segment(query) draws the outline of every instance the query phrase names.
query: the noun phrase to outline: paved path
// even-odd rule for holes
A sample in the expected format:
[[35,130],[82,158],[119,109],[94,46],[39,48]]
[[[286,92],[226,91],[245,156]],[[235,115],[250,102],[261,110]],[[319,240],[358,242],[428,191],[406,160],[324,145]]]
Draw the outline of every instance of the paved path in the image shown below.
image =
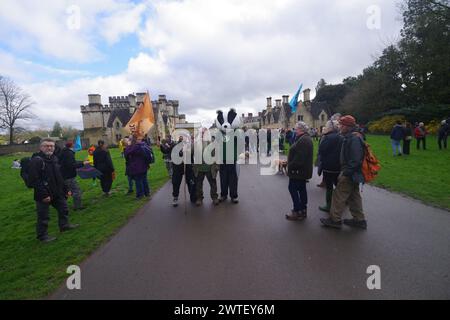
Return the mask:
[[[303,222],[289,222],[283,216],[290,210],[291,202],[287,187],[288,179],[284,176],[260,176],[257,166],[242,166],[239,183],[240,203],[235,206],[229,202],[213,208],[207,192],[203,207],[198,208],[188,205],[188,214],[184,215],[184,207],[171,208],[171,184],[166,184],[153,198],[112,240],[97,251],[81,265],[82,279],[82,291],[69,291],[63,287],[50,298],[57,299],[340,299],[406,299],[425,298],[450,299],[450,213],[377,188],[365,187],[363,194],[363,204],[368,217],[369,228],[365,231],[345,227],[341,230],[331,230],[322,228],[318,218],[325,216],[315,208],[324,201],[324,190],[316,187],[319,177],[314,177],[308,185],[309,205],[309,218]],[[381,269],[381,290],[368,290],[366,284],[367,277],[366,270],[369,265],[378,265]]]

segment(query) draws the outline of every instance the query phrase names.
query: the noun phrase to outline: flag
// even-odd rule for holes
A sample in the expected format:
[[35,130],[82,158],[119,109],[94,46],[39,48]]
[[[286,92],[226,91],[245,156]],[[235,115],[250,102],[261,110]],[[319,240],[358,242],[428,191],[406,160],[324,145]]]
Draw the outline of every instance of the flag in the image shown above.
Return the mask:
[[79,135],[77,135],[75,139],[74,149],[75,151],[79,151],[83,149],[82,148],[81,139]]
[[150,98],[149,93],[147,92],[142,102],[130,120],[124,128],[133,135],[135,135],[139,138],[143,138],[148,132],[151,128],[154,125],[155,121],[152,104]]
[[298,98],[302,88],[302,84],[301,84],[298,90],[289,103],[293,114],[294,113],[295,113],[297,109],[298,102]]

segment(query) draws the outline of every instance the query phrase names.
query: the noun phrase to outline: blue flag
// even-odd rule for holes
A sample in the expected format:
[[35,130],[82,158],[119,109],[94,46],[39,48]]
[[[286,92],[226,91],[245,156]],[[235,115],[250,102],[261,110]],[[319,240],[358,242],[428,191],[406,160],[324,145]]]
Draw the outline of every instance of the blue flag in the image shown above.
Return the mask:
[[294,113],[295,113],[297,109],[298,102],[298,98],[302,88],[302,84],[301,84],[298,90],[289,103],[293,114]]
[[75,151],[79,151],[82,150],[81,140],[79,135],[77,135],[75,140],[74,149]]

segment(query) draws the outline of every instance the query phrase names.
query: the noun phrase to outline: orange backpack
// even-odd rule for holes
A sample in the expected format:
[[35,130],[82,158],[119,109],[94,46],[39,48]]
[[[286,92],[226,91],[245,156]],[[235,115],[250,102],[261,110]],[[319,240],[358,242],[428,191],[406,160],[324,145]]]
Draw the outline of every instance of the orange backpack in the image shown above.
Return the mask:
[[378,172],[381,168],[379,161],[374,154],[369,144],[365,142],[363,142],[364,152],[364,156],[362,166],[362,173],[364,177],[365,183],[371,182],[373,180],[377,177],[378,173]]

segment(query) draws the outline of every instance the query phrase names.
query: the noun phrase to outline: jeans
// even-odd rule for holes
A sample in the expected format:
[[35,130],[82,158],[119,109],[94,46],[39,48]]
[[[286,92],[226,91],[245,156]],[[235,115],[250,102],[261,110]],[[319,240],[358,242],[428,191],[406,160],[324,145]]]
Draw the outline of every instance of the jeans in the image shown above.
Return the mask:
[[40,240],[44,238],[48,235],[47,231],[50,218],[49,215],[49,205],[53,206],[58,212],[58,223],[60,230],[69,224],[68,216],[69,214],[67,203],[65,198],[55,198],[49,203],[39,202],[41,201],[36,201],[37,220],[36,227],[37,238]]
[[393,151],[393,155],[395,156],[397,152],[398,149],[398,154],[402,154],[402,150],[400,140],[395,140],[391,139],[391,142]]
[[307,206],[308,198],[307,199],[306,180],[289,179],[289,184],[288,188],[293,202],[293,211],[298,212],[305,210],[306,210]]
[[129,175],[127,176],[128,180],[128,190],[130,193],[133,192],[133,178]]
[[148,184],[147,173],[143,173],[143,174],[133,176],[133,180],[135,180],[136,186],[136,197],[139,198],[143,197],[145,194],[145,196],[149,196],[150,194],[150,189]]

